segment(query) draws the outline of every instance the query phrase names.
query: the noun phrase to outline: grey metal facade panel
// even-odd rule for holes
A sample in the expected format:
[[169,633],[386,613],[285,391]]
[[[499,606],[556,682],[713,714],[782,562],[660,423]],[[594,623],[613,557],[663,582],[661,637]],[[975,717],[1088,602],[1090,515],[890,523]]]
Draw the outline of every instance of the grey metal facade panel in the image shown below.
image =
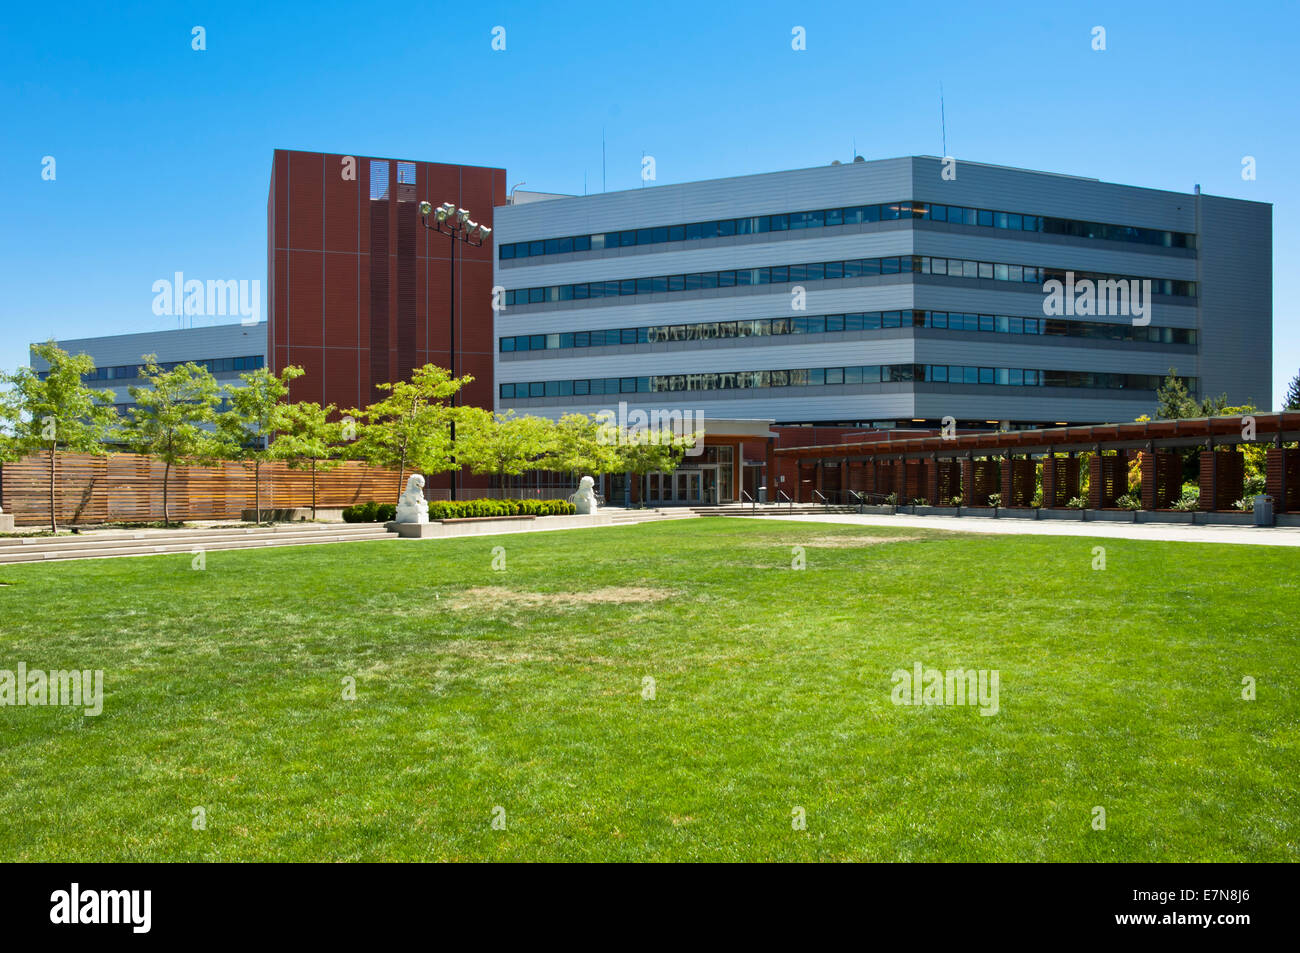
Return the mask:
[[[1070,423],[1100,423],[1132,421],[1143,414],[1151,414],[1154,395],[1140,393],[1132,397],[1117,397],[1113,391],[1103,391],[1100,397],[1081,398],[1072,394],[1070,389],[1063,388],[1061,397],[1038,394],[1023,396],[987,393],[937,392],[917,392],[915,402],[915,416],[936,419],[949,415],[959,419],[985,420],[989,419],[1049,423],[1064,421]],[[1056,389],[1042,388],[1033,390],[1051,391]]]
[[1142,277],[1194,280],[1196,271],[1195,259],[1142,253],[1144,246],[1113,242],[1094,241],[1085,247],[1072,243],[1018,241],[1011,233],[982,228],[979,234],[938,233],[916,229],[915,254],[997,262]]
[[1272,375],[1272,206],[1265,204],[1201,196],[1201,290],[1200,303],[1202,362],[1202,397],[1226,393],[1231,404],[1255,403],[1262,410],[1271,409]]
[[911,185],[912,167],[910,158],[900,158],[659,186],[503,207],[494,210],[498,243],[710,220],[716,218],[750,216],[827,207],[885,202],[906,198]]
[[[670,373],[919,362],[1163,375],[1171,367],[1202,380],[1202,391],[1247,395],[1249,380],[1267,382],[1271,371],[1271,207],[1203,196],[1200,250],[930,223],[901,223],[814,232],[675,243],[496,265],[496,284],[513,288],[910,253],[1134,276],[1198,280],[1201,297],[1154,296],[1150,322],[1157,327],[1199,328],[1201,347],[989,334],[879,336],[811,335],[777,343],[771,339],[549,352],[495,358],[501,382]],[[496,237],[504,242],[913,198],[923,201],[1197,233],[1196,197],[1188,194],[1123,186],[1081,178],[959,162],[957,182],[942,182],[936,157],[897,159],[551,201],[502,209]],[[514,306],[497,315],[496,337],[792,315],[788,285],[724,289]],[[982,280],[903,275],[807,284],[806,315],[915,308],[1033,317],[1043,315],[1043,287]],[[1128,420],[1151,409],[1153,394],[1120,398],[1111,391],[975,387],[945,394],[965,402],[961,417],[1036,420]],[[702,400],[727,402],[735,417],[751,413],[783,420],[842,420],[883,415],[879,394],[869,398],[817,387],[812,395],[793,387],[780,393],[710,394]],[[1076,315],[1077,320],[1130,323],[1125,316]],[[933,397],[917,384],[917,404]],[[532,410],[538,402],[524,400],[516,406]]]
[[1188,194],[1108,183],[1093,179],[958,161],[956,180],[942,180],[942,160],[934,157],[913,157],[914,181],[913,198],[917,200],[1114,224],[1180,231],[1190,233],[1196,230],[1192,195]]
[[[214,358],[251,356],[267,356],[267,322],[260,322],[255,325],[230,324],[63,340],[56,343],[71,354],[84,353],[91,355],[98,367],[129,365],[140,360],[144,354],[155,354],[160,362],[199,360]],[[48,370],[48,365],[32,355],[33,369]]]

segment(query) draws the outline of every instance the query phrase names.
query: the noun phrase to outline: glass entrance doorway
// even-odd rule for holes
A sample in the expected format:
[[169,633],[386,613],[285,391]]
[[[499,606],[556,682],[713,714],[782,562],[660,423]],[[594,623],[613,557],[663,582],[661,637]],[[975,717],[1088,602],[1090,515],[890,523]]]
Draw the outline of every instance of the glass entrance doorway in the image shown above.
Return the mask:
[[652,472],[649,476],[649,505],[705,505],[717,500],[718,467],[709,467],[679,469],[671,473]]

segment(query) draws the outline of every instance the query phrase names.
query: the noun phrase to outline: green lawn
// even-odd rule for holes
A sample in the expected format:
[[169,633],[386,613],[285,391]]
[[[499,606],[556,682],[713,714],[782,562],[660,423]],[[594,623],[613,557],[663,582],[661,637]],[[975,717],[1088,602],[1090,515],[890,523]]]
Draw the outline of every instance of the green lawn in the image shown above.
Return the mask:
[[[52,707],[0,707],[0,860],[843,860],[1299,860],[1300,552],[1284,548],[976,535],[744,520],[701,519],[616,528],[439,541],[374,542],[207,554],[203,572],[186,555],[0,567],[0,669],[104,669],[104,713]],[[985,718],[977,707],[893,705],[891,672],[923,665],[999,671],[999,713]],[[791,569],[793,545],[806,546],[806,570]],[[1243,675],[1257,679],[1257,700],[1242,700]],[[207,830],[192,830],[192,808],[206,809]],[[1106,545],[1106,570],[1091,568],[1097,544]],[[505,547],[506,570],[493,571],[493,547]],[[1106,830],[1092,829],[1095,806],[1106,808]],[[792,829],[793,808],[806,810],[806,830]],[[343,699],[346,676],[356,678],[356,700]],[[505,830],[491,827],[495,807],[504,807]]]

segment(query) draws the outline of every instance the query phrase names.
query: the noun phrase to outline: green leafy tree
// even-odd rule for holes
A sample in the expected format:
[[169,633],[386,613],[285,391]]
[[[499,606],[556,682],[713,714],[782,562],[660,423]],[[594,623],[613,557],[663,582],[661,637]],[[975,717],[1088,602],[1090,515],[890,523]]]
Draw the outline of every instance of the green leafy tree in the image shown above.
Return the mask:
[[1298,371],[1289,384],[1283,400],[1282,407],[1282,411],[1296,411],[1300,410],[1300,371]]
[[462,407],[457,409],[457,434],[456,455],[459,463],[475,473],[495,475],[504,489],[506,477],[521,474],[529,470],[545,468],[544,464],[554,451],[556,440],[556,425],[548,419],[530,415],[516,416],[513,411],[498,415],[480,408]]
[[113,392],[86,387],[83,377],[95,371],[93,359],[86,354],[70,355],[51,341],[33,347],[33,353],[45,361],[50,368],[44,379],[30,367],[23,367],[11,374],[0,374],[0,417],[8,434],[0,437],[0,452],[13,459],[44,451],[49,453],[49,513],[51,532],[58,530],[56,496],[58,452],[62,450],[100,455],[109,452],[104,444],[111,436],[118,419],[113,406]]
[[1162,420],[1187,419],[1217,416],[1221,416],[1228,412],[1228,406],[1226,394],[1205,398],[1200,401],[1191,396],[1184,382],[1177,377],[1177,369],[1170,367],[1168,375],[1157,391],[1157,418]]
[[229,409],[217,415],[218,428],[233,459],[252,462],[254,471],[254,521],[260,524],[262,517],[260,502],[260,468],[263,462],[273,458],[270,445],[277,413],[288,395],[290,382],[304,375],[303,368],[296,366],[287,366],[277,375],[264,367],[238,376],[244,385],[231,389],[228,394]]
[[555,471],[587,475],[620,472],[623,463],[616,440],[609,439],[606,429],[594,415],[571,413],[562,416],[554,426],[551,451],[538,468]]
[[228,455],[229,445],[215,429],[217,407],[222,399],[220,385],[206,368],[192,362],[182,364],[169,371],[161,370],[154,355],[145,355],[141,377],[148,385],[127,388],[135,403],[123,433],[126,443],[136,452],[152,456],[164,462],[163,497],[164,525],[170,525],[169,482],[172,468],[183,463],[207,463]]
[[447,401],[473,377],[452,378],[446,369],[430,364],[413,370],[411,381],[379,384],[378,388],[388,392],[388,396],[362,409],[353,409],[348,413],[357,419],[358,431],[351,455],[376,465],[396,469],[398,473],[398,493],[403,489],[408,469],[426,475],[457,469],[452,437],[453,409]]
[[276,435],[270,449],[273,458],[283,460],[293,469],[309,468],[311,472],[311,498],[312,520],[317,517],[317,471],[334,469],[342,463],[334,457],[342,438],[344,423],[329,420],[336,409],[333,403],[324,407],[315,402],[298,402],[279,405],[273,422]]
[[617,446],[621,469],[637,477],[642,489],[641,497],[643,501],[647,498],[646,487],[648,474],[658,471],[671,473],[679,466],[686,452],[694,446],[700,435],[675,435],[671,429],[666,428],[658,431],[643,429],[627,435],[627,441]]

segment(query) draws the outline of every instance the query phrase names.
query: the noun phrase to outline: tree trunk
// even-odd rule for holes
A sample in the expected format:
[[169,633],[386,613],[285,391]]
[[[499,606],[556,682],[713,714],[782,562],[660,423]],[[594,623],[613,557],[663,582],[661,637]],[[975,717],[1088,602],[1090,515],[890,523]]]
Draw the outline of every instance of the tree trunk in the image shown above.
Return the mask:
[[50,465],[49,496],[51,529],[52,533],[57,533],[56,490],[56,474],[57,442],[51,445],[50,456]]
[[317,462],[314,458],[311,463],[312,487],[312,520],[314,523],[317,519]]
[[171,466],[170,461],[165,463],[163,486],[163,503],[164,527],[170,527],[168,489],[170,468]]

